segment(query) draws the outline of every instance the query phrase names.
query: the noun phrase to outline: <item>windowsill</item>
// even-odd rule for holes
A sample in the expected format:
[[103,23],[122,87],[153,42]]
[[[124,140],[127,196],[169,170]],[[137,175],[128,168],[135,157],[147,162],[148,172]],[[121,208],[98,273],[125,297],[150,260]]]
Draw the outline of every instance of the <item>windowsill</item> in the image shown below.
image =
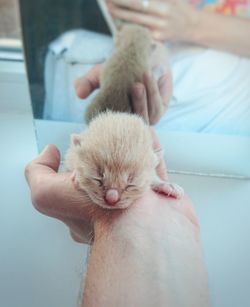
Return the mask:
[[1,49],[0,47],[0,61],[19,61],[23,62],[24,60],[23,55],[21,51],[17,49],[10,49],[12,50],[5,49]]
[[1,113],[16,112],[20,113],[21,112],[31,112],[30,96],[29,93],[28,86],[25,69],[25,65],[24,61],[8,61],[0,60],[0,91],[1,95],[0,97]]
[[[8,81],[6,82],[12,81],[18,81],[25,82],[26,78],[25,73],[25,64],[23,60],[18,61],[14,61],[3,59],[0,58],[0,81]],[[1,56],[1,52],[0,50],[0,54]]]

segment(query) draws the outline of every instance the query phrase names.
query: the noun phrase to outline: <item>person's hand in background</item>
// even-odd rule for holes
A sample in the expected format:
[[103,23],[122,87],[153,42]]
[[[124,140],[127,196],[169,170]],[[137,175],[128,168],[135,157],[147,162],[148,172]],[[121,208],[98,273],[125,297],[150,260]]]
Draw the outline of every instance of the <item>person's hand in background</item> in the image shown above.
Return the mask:
[[185,1],[181,0],[135,0],[131,1],[125,0],[107,0],[108,7],[111,14],[114,18],[122,19],[127,22],[142,25],[151,30],[153,38],[162,41],[190,41],[189,37],[193,29],[197,23],[197,10]]
[[[185,42],[201,46],[233,53],[241,56],[250,57],[250,22],[249,17],[245,12],[245,17],[237,16],[236,12],[231,12],[232,16],[227,16],[222,14],[217,11],[210,11],[206,10],[206,2],[203,9],[199,9],[184,0],[107,0],[108,7],[110,12],[113,17],[131,23],[142,25],[151,30],[153,37],[157,40],[167,42]],[[243,11],[249,12],[249,4],[246,3]]]

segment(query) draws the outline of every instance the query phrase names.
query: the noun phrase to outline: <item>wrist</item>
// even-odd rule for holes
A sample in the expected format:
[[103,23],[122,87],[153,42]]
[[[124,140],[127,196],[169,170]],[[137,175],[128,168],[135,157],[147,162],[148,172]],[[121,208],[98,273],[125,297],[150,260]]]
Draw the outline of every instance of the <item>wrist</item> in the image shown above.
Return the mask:
[[198,39],[200,35],[200,29],[203,18],[203,12],[195,8],[190,6],[189,10],[188,25],[184,34],[183,41],[190,43],[198,43]]
[[97,220],[94,225],[95,241],[104,238],[113,234],[122,238],[128,236],[128,239],[132,240],[136,237],[151,237],[153,242],[161,244],[161,241],[164,240],[163,236],[167,237],[169,232],[170,232],[179,224],[179,229],[185,232],[188,227],[194,233],[196,238],[199,234],[199,225],[190,200],[187,196],[180,200],[173,199],[162,196],[151,191],[147,191],[141,199],[125,210],[113,210],[112,212],[108,212]]
[[208,306],[208,293],[206,283],[206,273],[203,265],[202,256],[199,240],[198,228],[191,222],[187,216],[185,208],[186,198],[181,202],[148,191],[142,198],[126,210],[111,212],[95,222],[95,238],[91,249],[85,286],[84,306],[171,306]]
[[193,20],[193,25],[190,32],[190,42],[198,45],[207,47],[208,46],[213,46],[214,43],[217,39],[216,30],[217,32],[220,26],[220,22],[218,25],[218,16],[220,20],[222,18],[225,16],[220,16],[217,14],[203,10],[198,10],[194,13]]

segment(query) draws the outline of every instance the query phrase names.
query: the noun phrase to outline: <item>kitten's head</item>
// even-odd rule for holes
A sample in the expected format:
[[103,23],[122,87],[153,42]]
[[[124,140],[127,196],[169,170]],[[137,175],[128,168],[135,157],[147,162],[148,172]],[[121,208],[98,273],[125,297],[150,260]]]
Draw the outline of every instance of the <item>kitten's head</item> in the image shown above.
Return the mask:
[[[152,180],[156,163],[152,148],[151,138],[149,135],[148,129],[141,119],[136,116],[123,114],[114,116],[112,115],[102,115],[102,118],[93,120],[84,138],[80,138],[75,134],[73,142],[75,144],[77,152],[77,166],[75,173],[79,188],[85,191],[91,200],[96,204],[103,208],[110,209],[119,209],[126,208],[139,198],[150,184]],[[126,125],[121,122],[126,118]],[[139,135],[135,135],[136,130]],[[105,128],[101,128],[103,124]]]
[[79,188],[85,191],[93,202],[101,207],[109,209],[120,209],[128,207],[132,203],[140,197],[149,184],[150,180],[150,173],[146,171],[142,172],[131,167],[120,167],[117,165],[112,166],[102,160],[102,154],[98,158],[98,162],[90,157],[85,159],[81,165],[76,171],[76,178],[78,182]]
[[151,46],[153,42],[150,32],[147,28],[140,26],[131,24],[127,24],[122,27],[122,28],[116,35],[115,39],[115,43],[117,47],[121,47],[123,48],[127,47],[132,44],[135,43],[141,51],[147,50],[151,50]]

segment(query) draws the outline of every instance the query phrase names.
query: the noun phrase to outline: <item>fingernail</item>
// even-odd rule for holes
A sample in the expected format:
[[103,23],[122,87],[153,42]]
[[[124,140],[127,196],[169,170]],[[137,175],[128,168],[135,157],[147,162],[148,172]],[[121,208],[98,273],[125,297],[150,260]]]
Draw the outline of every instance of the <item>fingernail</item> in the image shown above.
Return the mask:
[[50,145],[46,145],[42,151],[41,151],[39,155],[43,155],[47,150],[49,146]]

